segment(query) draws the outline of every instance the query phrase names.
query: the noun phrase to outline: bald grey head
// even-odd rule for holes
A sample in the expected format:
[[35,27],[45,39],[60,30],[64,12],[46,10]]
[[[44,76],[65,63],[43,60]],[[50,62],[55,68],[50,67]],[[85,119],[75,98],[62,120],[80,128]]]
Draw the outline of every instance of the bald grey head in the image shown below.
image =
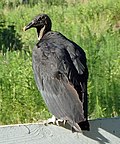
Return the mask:
[[36,28],[37,29],[38,39],[39,41],[44,35],[44,34],[50,31],[51,31],[52,24],[51,20],[48,15],[44,14],[39,14],[41,15],[36,16],[29,24],[24,27],[24,31],[25,31],[31,28]]

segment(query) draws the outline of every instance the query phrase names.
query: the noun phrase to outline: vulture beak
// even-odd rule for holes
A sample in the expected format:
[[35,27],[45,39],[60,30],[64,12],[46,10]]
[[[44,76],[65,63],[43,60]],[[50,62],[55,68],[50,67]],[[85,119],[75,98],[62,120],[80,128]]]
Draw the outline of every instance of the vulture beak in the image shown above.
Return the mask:
[[31,22],[23,28],[23,31],[25,31],[33,27],[34,27],[34,21]]

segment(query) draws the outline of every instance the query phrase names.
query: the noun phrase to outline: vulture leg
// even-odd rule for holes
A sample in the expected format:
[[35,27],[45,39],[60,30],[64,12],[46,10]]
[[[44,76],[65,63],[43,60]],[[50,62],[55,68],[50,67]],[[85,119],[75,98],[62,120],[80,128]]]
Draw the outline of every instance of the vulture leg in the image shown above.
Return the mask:
[[53,123],[51,124],[56,124],[58,126],[62,123],[65,127],[66,121],[66,120],[57,119],[54,115],[52,117],[47,120],[44,121],[44,124],[47,125]]
[[47,120],[44,121],[44,124],[47,125],[52,123],[53,124],[57,123],[56,122],[56,118],[53,114],[53,116]]

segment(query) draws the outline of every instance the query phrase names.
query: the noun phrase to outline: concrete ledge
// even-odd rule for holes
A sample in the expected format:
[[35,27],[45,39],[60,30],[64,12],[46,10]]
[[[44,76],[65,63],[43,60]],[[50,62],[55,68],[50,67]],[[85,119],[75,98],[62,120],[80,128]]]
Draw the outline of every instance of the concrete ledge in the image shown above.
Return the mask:
[[59,126],[51,125],[46,126],[42,124],[28,124],[12,125],[0,126],[0,144],[108,144],[106,143],[115,144],[120,144],[120,118],[108,118],[106,119],[102,119],[90,120],[90,124],[91,130],[89,131],[83,131],[83,133],[72,133],[71,130],[69,130],[65,128]]

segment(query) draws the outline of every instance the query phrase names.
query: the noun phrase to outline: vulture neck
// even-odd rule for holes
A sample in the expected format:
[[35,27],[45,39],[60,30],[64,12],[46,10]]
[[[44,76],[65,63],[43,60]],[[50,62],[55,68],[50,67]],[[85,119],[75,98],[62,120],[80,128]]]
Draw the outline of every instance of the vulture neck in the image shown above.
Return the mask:
[[41,28],[37,28],[38,38],[38,40],[41,40],[44,35],[48,32],[51,31],[51,28],[48,28],[44,25],[45,26],[40,29]]

